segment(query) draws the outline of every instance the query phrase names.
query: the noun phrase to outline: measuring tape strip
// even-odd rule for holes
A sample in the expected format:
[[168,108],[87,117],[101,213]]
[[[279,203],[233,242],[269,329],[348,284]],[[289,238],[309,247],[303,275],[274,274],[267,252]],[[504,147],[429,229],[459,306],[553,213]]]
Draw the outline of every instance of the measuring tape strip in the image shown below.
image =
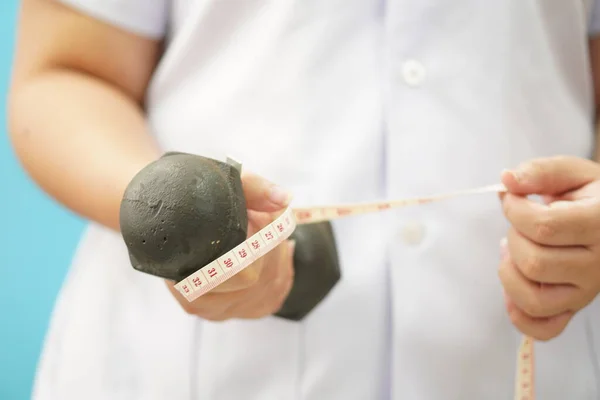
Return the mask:
[[266,254],[289,237],[297,227],[293,209],[289,208],[273,222],[228,252],[176,284],[175,288],[190,302],[196,299],[232,277]]
[[[396,208],[429,203],[436,201],[462,196],[489,193],[499,193],[507,190],[503,185],[498,184],[483,187],[424,197],[411,198],[392,201],[325,206],[319,206],[307,208],[288,208],[273,222],[233,249],[176,284],[175,287],[190,303],[232,277],[266,254],[289,237],[298,225],[332,220],[344,217],[382,211]],[[519,348],[515,385],[515,400],[534,400],[534,367],[533,340],[528,337],[524,337]]]
[[523,336],[517,357],[517,367],[515,383],[515,400],[535,400],[534,385],[534,348],[533,339],[527,336]]
[[233,249],[176,284],[177,290],[190,302],[196,299],[232,277],[267,253],[290,236],[297,225],[327,221],[349,216],[376,212],[396,208],[424,204],[454,197],[494,192],[506,191],[503,185],[492,185],[479,188],[453,192],[439,195],[381,202],[363,203],[329,206],[319,206],[307,208],[289,208],[273,222]]

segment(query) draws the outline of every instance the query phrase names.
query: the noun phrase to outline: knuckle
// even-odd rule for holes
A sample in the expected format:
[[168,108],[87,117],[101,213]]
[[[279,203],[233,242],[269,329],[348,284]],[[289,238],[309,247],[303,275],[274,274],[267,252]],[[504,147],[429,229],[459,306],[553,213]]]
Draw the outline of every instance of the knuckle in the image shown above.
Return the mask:
[[208,321],[215,321],[213,322],[221,321],[225,319],[225,312],[227,308],[220,304],[212,301],[204,301],[200,302],[196,301],[198,302],[189,303],[189,305],[182,305],[185,311],[188,315],[192,315],[204,319]]
[[538,296],[534,295],[530,295],[525,301],[523,308],[523,312],[528,316],[533,317],[542,317],[546,316],[547,311],[546,307],[542,301],[540,300]]
[[273,315],[280,311],[282,309],[283,305],[282,303],[281,305],[276,307],[272,307],[268,312],[268,315]]
[[522,334],[533,337],[536,339],[540,332],[532,321],[525,315],[517,310],[513,310],[513,311],[509,313],[510,321]]
[[554,336],[549,335],[544,332],[546,331],[540,331],[542,332],[530,334],[529,336],[530,336],[534,339],[539,342],[547,342],[554,338]]
[[549,341],[560,335],[564,328],[540,328],[540,329],[530,335],[531,336],[538,341],[545,342]]
[[275,303],[274,309],[273,313],[278,311],[282,308],[283,308],[286,303],[288,296],[290,292],[289,290],[286,290],[280,298]]
[[523,331],[523,329],[526,325],[526,319],[525,315],[515,308],[509,310],[508,315],[510,320],[512,324],[520,330]]
[[579,290],[579,293],[576,295],[574,297],[575,310],[580,310],[586,307],[593,301],[594,301],[599,291],[595,288],[591,289],[585,290]]
[[287,298],[287,296],[285,295],[279,298],[273,302],[268,312],[269,314],[273,314],[279,311],[284,305]]
[[526,166],[526,175],[531,177],[540,176],[545,176],[549,171],[549,163],[544,159],[535,159],[528,162]]
[[551,216],[546,212],[541,215],[534,221],[533,226],[534,227],[533,232],[534,237],[532,238],[536,241],[544,242],[556,236],[558,230],[557,227],[557,221]]
[[231,317],[227,311],[226,313],[223,308],[220,309],[208,309],[196,312],[196,315],[201,318],[208,321],[213,322],[221,322],[231,318]]
[[546,273],[548,268],[547,264],[543,258],[539,254],[535,253],[529,253],[518,265],[519,269],[527,278],[531,280],[536,281],[542,280]]
[[205,320],[212,322],[222,322],[230,318],[226,317],[228,316],[217,314],[208,314],[199,316]]
[[191,305],[181,304],[181,306],[184,312],[189,315],[195,315],[196,313],[195,309],[191,306]]
[[506,286],[509,282],[509,277],[507,273],[506,263],[500,263],[497,273],[501,283]]
[[264,307],[260,307],[249,311],[245,313],[244,318],[249,319],[260,319],[267,316],[272,314],[269,309]]
[[542,297],[540,292],[534,289],[528,288],[521,292],[520,300],[518,304],[521,312],[523,313],[525,318],[530,318],[545,317],[551,311],[546,303]]
[[283,304],[283,302],[279,301],[273,301],[269,306],[265,308],[265,314],[270,315],[272,315],[276,313],[282,308]]
[[236,280],[239,285],[246,288],[253,286],[258,282],[260,277],[257,271],[251,267],[249,267],[239,272],[236,276]]
[[198,306],[198,302],[190,302],[184,299],[180,300],[179,299],[179,304],[182,309],[186,314],[191,315],[197,315],[199,307]]

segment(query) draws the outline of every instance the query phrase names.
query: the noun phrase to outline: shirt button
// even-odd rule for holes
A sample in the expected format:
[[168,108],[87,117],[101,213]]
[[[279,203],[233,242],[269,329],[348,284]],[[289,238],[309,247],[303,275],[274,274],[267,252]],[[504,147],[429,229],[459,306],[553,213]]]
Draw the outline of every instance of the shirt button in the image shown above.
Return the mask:
[[424,66],[416,60],[409,60],[404,63],[402,70],[404,81],[410,86],[415,87],[421,84],[425,77],[426,73]]
[[410,222],[405,224],[401,231],[401,237],[404,243],[408,245],[415,246],[421,243],[425,236],[425,228],[422,223],[414,222]]

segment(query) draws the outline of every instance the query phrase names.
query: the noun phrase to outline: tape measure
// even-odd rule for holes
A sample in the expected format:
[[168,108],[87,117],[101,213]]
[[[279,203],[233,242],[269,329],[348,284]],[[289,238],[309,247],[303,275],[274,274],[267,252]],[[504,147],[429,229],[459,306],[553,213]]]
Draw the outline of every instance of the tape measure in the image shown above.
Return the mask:
[[532,338],[524,336],[521,343],[518,353],[517,367],[515,385],[515,400],[534,400],[535,396],[534,391],[534,346]]
[[[247,267],[288,238],[299,224],[306,224],[332,220],[345,217],[422,204],[462,196],[489,193],[499,193],[507,190],[503,185],[497,184],[478,188],[424,197],[411,198],[392,201],[325,206],[319,206],[307,208],[288,208],[273,222],[233,249],[176,284],[175,287],[187,300],[191,302],[213,289]],[[519,348],[515,384],[515,395],[514,400],[534,400],[534,357],[533,340],[528,337],[524,337]]]

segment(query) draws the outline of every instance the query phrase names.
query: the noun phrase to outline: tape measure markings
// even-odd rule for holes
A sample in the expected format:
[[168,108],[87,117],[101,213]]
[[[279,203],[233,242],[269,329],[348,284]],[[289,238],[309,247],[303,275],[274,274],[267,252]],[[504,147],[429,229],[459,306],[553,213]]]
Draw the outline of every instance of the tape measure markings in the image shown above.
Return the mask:
[[534,348],[533,339],[525,335],[523,338],[518,352],[516,377],[515,386],[515,400],[534,400],[535,396],[534,389]]
[[233,249],[176,284],[175,286],[188,301],[193,301],[233,276],[261,257],[291,235],[297,224],[305,224],[331,220],[349,216],[376,212],[389,209],[429,203],[435,201],[466,195],[505,191],[504,185],[492,185],[484,187],[425,197],[412,198],[392,201],[351,204],[288,209],[273,222]]
[[174,287],[190,302],[208,292],[232,277],[267,253],[290,236],[295,229],[296,225],[292,209],[288,209],[273,222],[231,250],[178,283]]
[[[459,191],[438,195],[381,202],[352,204],[303,208],[288,208],[272,223],[268,225],[233,249],[176,284],[175,287],[190,303],[232,277],[266,254],[279,244],[286,240],[293,232],[297,225],[327,221],[349,216],[377,212],[407,206],[424,204],[460,196],[507,191],[503,185],[499,184],[472,189]],[[524,336],[518,350],[514,400],[535,400],[534,385],[534,351],[532,338]]]
[[324,206],[317,206],[305,208],[294,208],[294,213],[298,224],[313,223],[332,220],[348,216],[364,214],[382,211],[402,207],[425,204],[445,199],[462,196],[506,191],[505,187],[501,184],[497,184],[477,188],[452,192],[438,195],[403,199],[391,201],[360,203]]

